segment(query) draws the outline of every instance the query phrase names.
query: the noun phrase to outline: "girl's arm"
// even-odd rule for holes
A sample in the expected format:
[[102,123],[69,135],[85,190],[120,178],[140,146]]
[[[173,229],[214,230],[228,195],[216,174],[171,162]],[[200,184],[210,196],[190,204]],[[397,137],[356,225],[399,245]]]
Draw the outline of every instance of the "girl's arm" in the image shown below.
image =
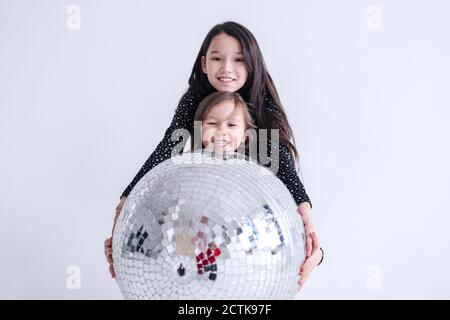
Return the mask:
[[[278,169],[276,173],[277,177],[283,182],[292,195],[299,209],[306,210],[311,209],[312,205],[309,197],[298,175],[293,161],[291,157],[288,149],[286,145],[280,142],[279,146]],[[270,150],[270,142],[269,140],[268,150]],[[276,158],[273,159],[276,161]]]
[[[274,148],[279,148],[279,157],[272,160],[277,161],[276,165],[278,169],[276,173],[277,177],[284,183],[292,195],[299,209],[308,210],[308,209],[305,205],[309,206],[310,211],[312,207],[312,204],[309,198],[295,168],[295,165],[290,155],[289,150],[285,144],[279,143],[279,145],[274,145]],[[265,105],[266,112],[271,113],[272,119],[273,122],[268,126],[271,128],[279,128],[282,115],[281,114],[274,104],[273,100],[270,96],[266,94],[264,103]],[[268,131],[267,150],[269,157],[271,156],[271,145],[270,130]]]
[[[157,165],[171,157],[173,148],[181,141],[172,141],[171,136],[174,131],[178,129],[183,129],[190,130],[193,123],[194,116],[199,103],[199,98],[194,93],[190,87],[185,94],[181,98],[169,128],[167,129],[163,138],[158,145],[155,150],[150,156],[124,191],[121,196],[127,197],[138,182],[144,175]],[[183,150],[180,151],[182,154]]]

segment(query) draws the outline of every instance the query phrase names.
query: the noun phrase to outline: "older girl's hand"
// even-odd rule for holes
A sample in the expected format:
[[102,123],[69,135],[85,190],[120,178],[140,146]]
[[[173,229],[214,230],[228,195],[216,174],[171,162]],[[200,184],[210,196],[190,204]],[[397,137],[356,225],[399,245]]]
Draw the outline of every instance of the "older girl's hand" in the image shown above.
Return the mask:
[[[112,279],[116,277],[113,264],[112,251],[112,235],[111,237],[105,240],[104,243],[104,253],[106,258],[109,265],[109,271],[111,275]],[[114,231],[116,223],[127,197],[123,196],[125,197],[121,197],[120,201],[116,208],[114,221],[113,223],[112,234],[114,234]]]
[[111,275],[112,278],[115,278],[115,273],[113,265],[112,252],[112,237],[109,238],[104,241],[104,250],[106,258],[109,265],[109,271]]
[[311,251],[311,255],[308,256],[303,264],[300,269],[299,274],[301,278],[298,282],[301,288],[309,278],[310,274],[315,267],[320,264],[323,257],[323,251],[321,250],[319,241],[317,236],[315,232],[311,232],[308,236],[311,240],[311,245],[312,249]]
[[297,210],[301,217],[304,225],[304,229],[306,234],[306,258],[304,262],[300,268],[299,273],[301,277],[298,283],[301,288],[309,277],[311,271],[321,262],[323,253],[320,247],[320,244],[317,236],[315,232],[312,220],[311,207],[309,202],[304,202],[300,204]]

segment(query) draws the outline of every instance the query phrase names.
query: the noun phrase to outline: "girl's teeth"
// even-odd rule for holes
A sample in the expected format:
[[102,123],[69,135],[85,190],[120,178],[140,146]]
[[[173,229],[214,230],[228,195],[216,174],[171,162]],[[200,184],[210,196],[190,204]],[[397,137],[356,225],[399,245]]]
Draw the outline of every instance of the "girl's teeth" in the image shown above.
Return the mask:
[[220,81],[229,82],[233,81],[233,79],[231,78],[219,78]]

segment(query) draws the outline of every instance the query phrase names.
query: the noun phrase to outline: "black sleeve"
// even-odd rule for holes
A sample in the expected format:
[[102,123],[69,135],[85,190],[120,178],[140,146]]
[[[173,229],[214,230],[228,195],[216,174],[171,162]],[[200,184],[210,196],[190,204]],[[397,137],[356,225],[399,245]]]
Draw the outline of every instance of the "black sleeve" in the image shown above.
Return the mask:
[[[292,195],[298,207],[303,202],[309,202],[312,209],[312,204],[299,177],[293,160],[290,155],[288,147],[284,143],[279,143],[279,153],[278,160],[275,156],[273,161],[278,161],[276,175],[285,185]],[[275,122],[269,126],[273,128],[278,128],[277,119],[282,115],[275,109],[272,98],[266,97],[265,102],[267,111],[272,113]],[[270,157],[271,151],[271,145],[270,132],[268,132],[267,153]],[[277,147],[275,144],[274,149]]]
[[300,179],[295,168],[294,162],[290,155],[288,148],[285,144],[280,143],[279,148],[279,166],[277,176],[285,185],[288,189],[292,195],[298,207],[302,202],[309,202],[312,209],[312,204]]
[[[154,152],[150,156],[130,183],[123,192],[121,196],[128,196],[140,179],[153,168],[162,162],[168,159],[172,156],[172,151],[176,145],[180,144],[180,139],[173,141],[171,139],[172,134],[178,129],[185,129],[190,131],[193,124],[193,119],[199,103],[199,97],[189,88],[187,92],[182,97],[176,110],[172,121],[163,138],[157,146]],[[181,148],[180,153],[184,152]],[[184,145],[187,141],[183,141]]]

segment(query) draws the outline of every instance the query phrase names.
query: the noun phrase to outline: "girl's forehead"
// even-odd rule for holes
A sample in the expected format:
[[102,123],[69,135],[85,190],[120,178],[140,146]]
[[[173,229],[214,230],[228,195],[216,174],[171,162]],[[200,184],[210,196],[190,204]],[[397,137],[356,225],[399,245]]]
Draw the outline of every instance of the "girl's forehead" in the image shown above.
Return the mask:
[[217,53],[228,52],[236,54],[242,54],[242,50],[240,42],[234,37],[228,35],[224,33],[221,34],[217,35],[212,39],[212,40],[209,46],[208,50],[210,54]]
[[232,118],[238,119],[242,118],[243,112],[243,108],[239,105],[235,105],[234,101],[230,100],[224,100],[213,106],[209,111],[205,117],[209,117]]

